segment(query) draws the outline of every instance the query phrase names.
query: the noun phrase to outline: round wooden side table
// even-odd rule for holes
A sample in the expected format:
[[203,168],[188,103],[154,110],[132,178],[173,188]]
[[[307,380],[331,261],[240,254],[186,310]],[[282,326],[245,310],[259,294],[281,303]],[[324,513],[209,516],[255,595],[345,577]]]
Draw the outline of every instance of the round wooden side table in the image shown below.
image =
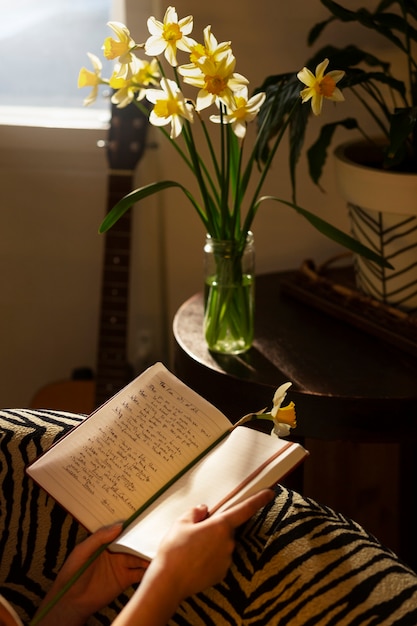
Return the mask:
[[297,437],[331,441],[378,442],[397,443],[401,446],[400,467],[401,537],[410,562],[417,566],[417,542],[414,530],[417,520],[417,358],[411,354],[337,318],[306,304],[286,291],[284,286],[292,272],[259,275],[256,280],[256,305],[255,338],[253,346],[247,353],[234,356],[214,354],[208,351],[202,334],[203,314],[203,293],[195,294],[179,308],[173,323],[175,342],[175,370],[179,377],[223,411],[233,421],[245,414],[271,405],[272,393],[282,382],[289,381],[293,383],[287,397],[295,401],[297,412]]

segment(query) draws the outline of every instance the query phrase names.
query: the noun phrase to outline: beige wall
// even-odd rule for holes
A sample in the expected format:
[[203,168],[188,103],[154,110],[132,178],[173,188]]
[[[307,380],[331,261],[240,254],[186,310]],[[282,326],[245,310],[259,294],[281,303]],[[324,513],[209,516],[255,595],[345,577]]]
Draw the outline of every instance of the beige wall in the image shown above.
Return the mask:
[[[35,129],[9,125],[0,127],[0,340],[2,355],[0,370],[0,406],[25,406],[39,387],[54,380],[68,378],[76,366],[95,366],[100,288],[100,273],[103,239],[96,232],[104,212],[106,200],[106,155],[95,146],[106,131]],[[168,360],[166,345],[170,345],[172,317],[181,303],[202,287],[202,245],[205,233],[192,208],[177,190],[149,201],[143,208],[135,210],[129,342],[129,359],[138,365],[143,361],[142,350],[150,338],[150,360],[161,358]],[[309,53],[304,42],[309,26],[324,16],[319,0],[271,0],[226,2],[218,0],[197,4],[188,0],[178,0],[176,5],[180,18],[192,12],[195,17],[195,37],[199,39],[202,28],[210,23],[218,40],[231,39],[238,63],[237,70],[248,77],[253,88],[269,73],[300,69]],[[258,273],[297,267],[307,257],[321,262],[340,250],[317,233],[290,209],[277,204],[264,205],[256,219],[255,228]],[[303,160],[299,174],[300,186],[299,203],[344,229],[347,225],[345,208],[335,189],[331,163],[324,181],[327,193],[323,194],[309,183]],[[137,173],[137,183],[150,182],[158,177],[187,179],[169,147],[163,144],[156,148],[150,148]],[[276,159],[265,192],[289,199],[290,195],[285,148]],[[128,22],[134,36],[139,29],[130,17],[132,8],[128,5]],[[346,110],[343,115],[351,115],[352,103],[345,103]],[[325,108],[329,120],[334,115],[333,106]],[[132,2],[133,11],[144,4]],[[159,17],[166,8],[162,3]],[[103,24],[103,38],[108,31]]]

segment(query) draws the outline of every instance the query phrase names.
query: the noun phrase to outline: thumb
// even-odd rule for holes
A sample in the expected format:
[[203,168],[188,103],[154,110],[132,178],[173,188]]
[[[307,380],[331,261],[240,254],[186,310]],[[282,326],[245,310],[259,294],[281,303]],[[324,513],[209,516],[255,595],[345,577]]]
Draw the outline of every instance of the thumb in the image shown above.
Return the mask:
[[195,506],[186,513],[182,518],[183,520],[188,521],[192,523],[197,523],[202,521],[207,518],[208,514],[208,507],[204,503],[199,505]]
[[82,549],[86,555],[93,554],[95,550],[99,548],[103,545],[111,542],[116,539],[122,530],[123,525],[121,522],[109,526],[103,527],[96,531],[85,539],[82,543],[78,544],[77,548],[81,550]]

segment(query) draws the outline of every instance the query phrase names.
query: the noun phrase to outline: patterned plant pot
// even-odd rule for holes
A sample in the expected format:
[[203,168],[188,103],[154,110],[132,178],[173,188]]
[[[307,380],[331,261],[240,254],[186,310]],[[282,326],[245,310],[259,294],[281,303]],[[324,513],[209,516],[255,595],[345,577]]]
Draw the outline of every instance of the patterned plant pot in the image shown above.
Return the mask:
[[351,142],[339,146],[335,151],[336,177],[342,195],[347,201],[351,223],[352,235],[367,246],[373,249],[390,262],[394,269],[382,268],[362,257],[355,257],[355,269],[357,288],[382,302],[409,312],[417,312],[417,174],[385,171],[377,167],[376,152],[372,153],[367,144],[356,142]]

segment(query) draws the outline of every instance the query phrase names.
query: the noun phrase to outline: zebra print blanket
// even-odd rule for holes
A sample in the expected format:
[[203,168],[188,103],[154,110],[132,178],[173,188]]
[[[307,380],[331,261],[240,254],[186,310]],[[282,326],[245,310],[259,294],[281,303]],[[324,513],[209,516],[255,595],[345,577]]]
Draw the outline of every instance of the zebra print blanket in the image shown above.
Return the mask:
[[[279,486],[276,490],[276,499],[240,529],[232,567],[223,583],[193,597],[182,604],[170,622],[170,626],[275,625],[307,626],[320,625],[417,625],[417,576],[389,551],[357,524],[332,510]],[[62,563],[73,546],[85,536],[85,531],[25,475],[25,466],[81,420],[81,416],[58,411],[21,410],[0,410],[0,592],[16,609],[23,621],[29,620]],[[101,612],[90,619],[87,626],[109,625],[130,595],[131,589]]]

